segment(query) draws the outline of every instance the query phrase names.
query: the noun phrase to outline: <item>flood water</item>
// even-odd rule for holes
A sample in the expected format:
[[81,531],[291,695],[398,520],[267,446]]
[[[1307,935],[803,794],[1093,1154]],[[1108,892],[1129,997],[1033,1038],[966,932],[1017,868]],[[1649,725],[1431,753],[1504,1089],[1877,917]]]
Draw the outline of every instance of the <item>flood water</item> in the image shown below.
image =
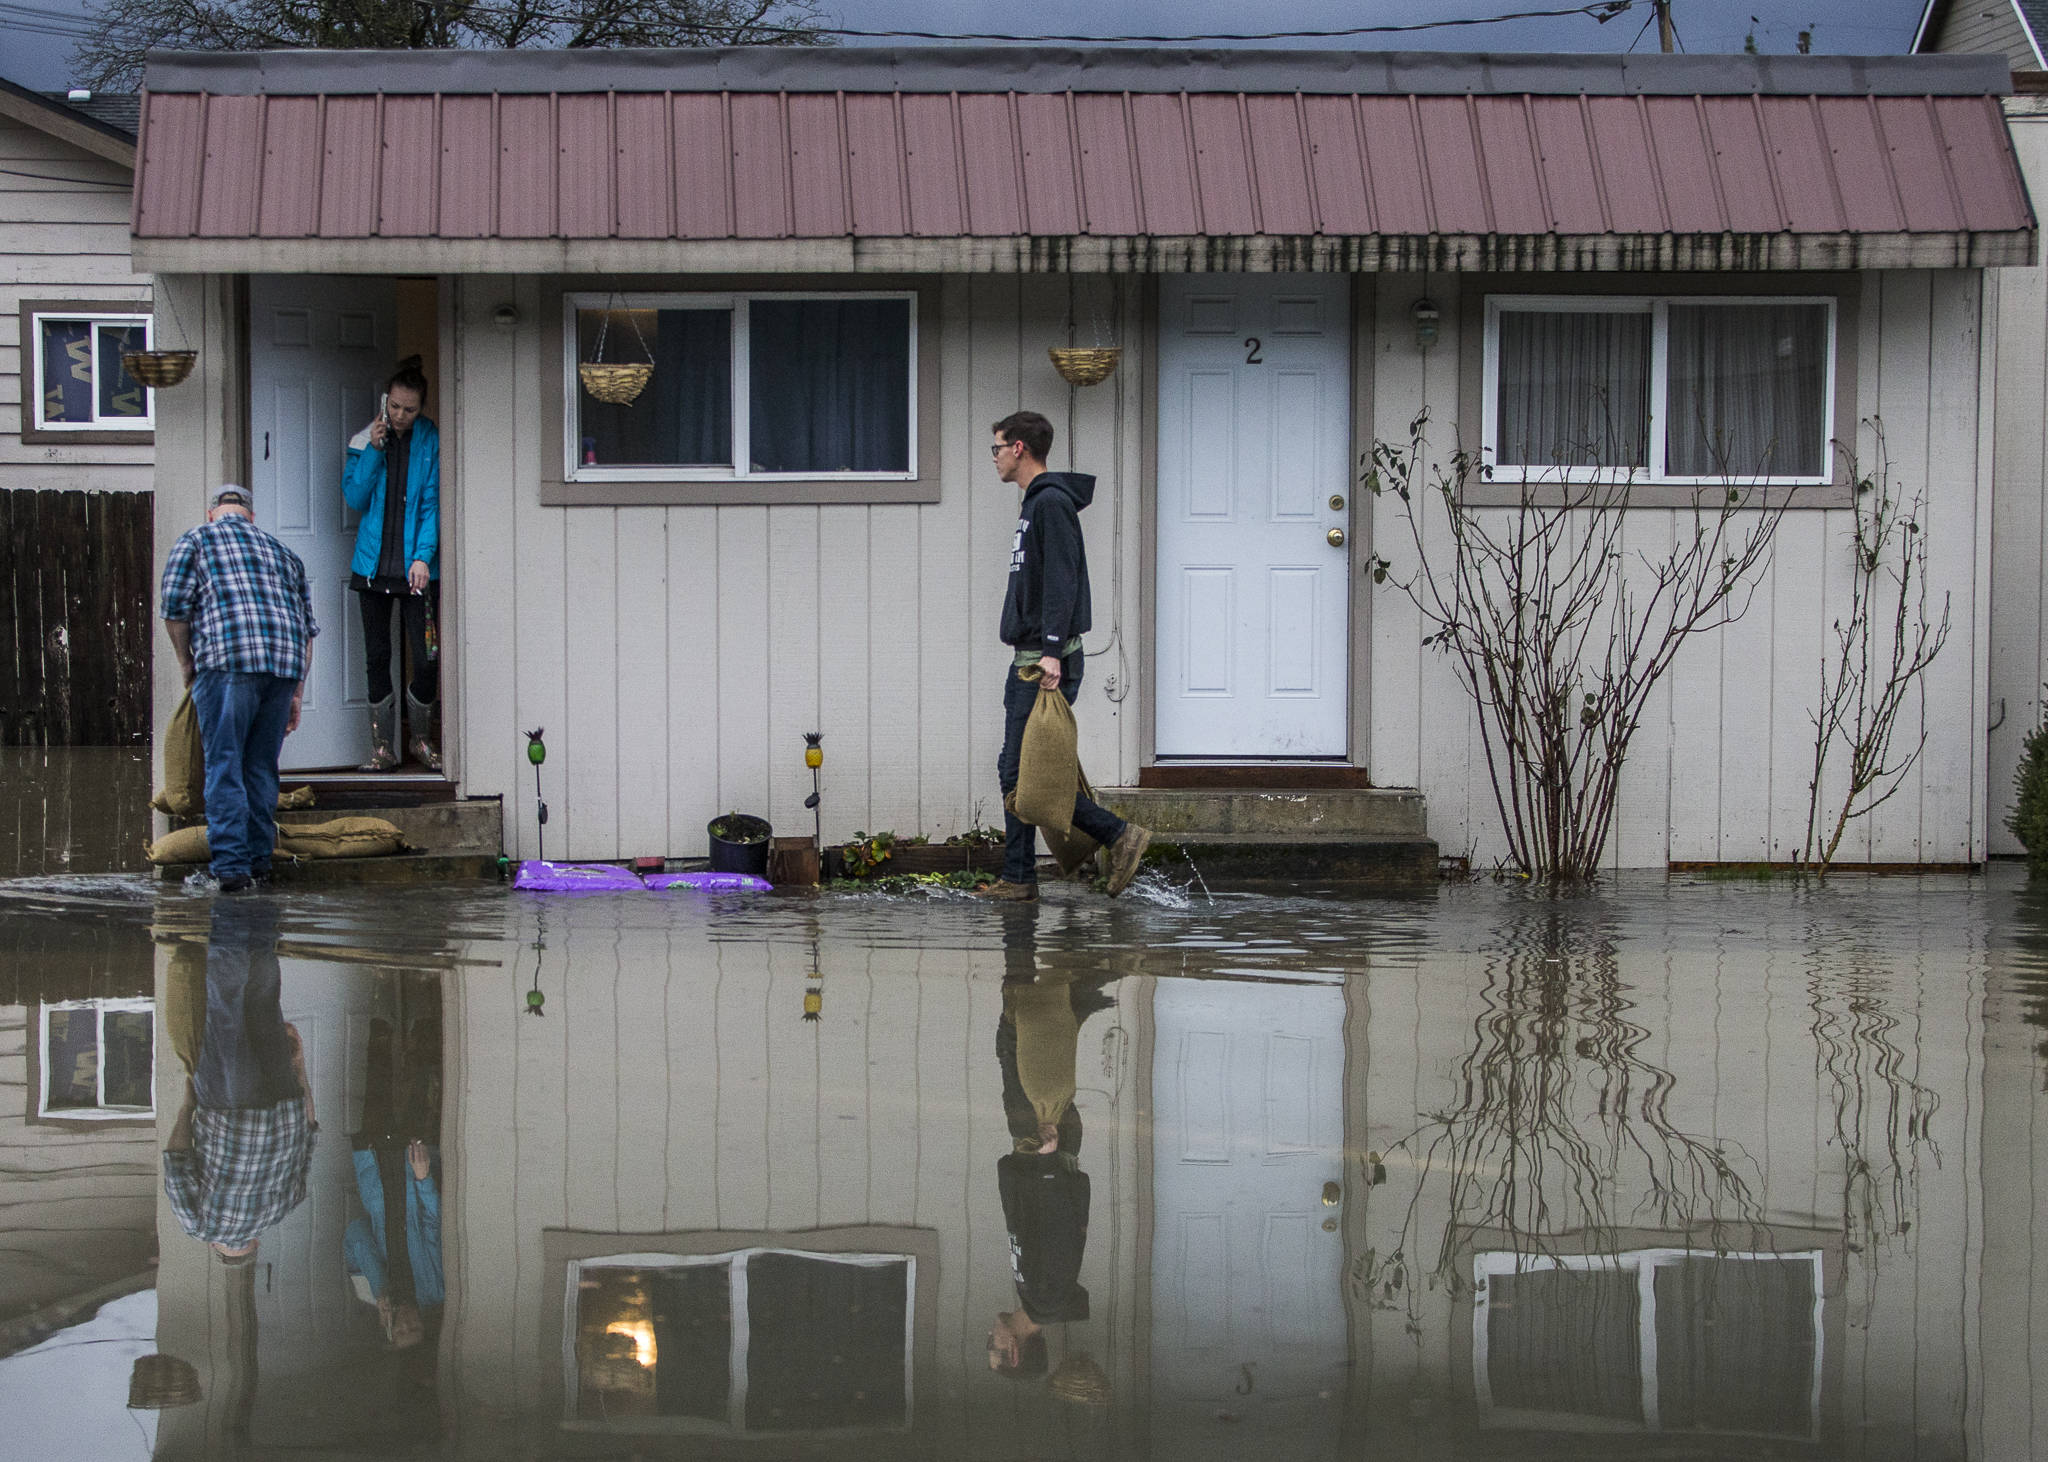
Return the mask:
[[[123,877],[0,883],[0,1279],[0,1457],[261,1456],[1149,1458],[2038,1458],[2048,1451],[2048,1257],[2039,1210],[2048,1175],[2048,897],[2007,866],[1983,876],[1768,882],[1632,877],[1563,901],[1483,882],[1398,901],[1185,893],[1151,874],[1120,902],[1052,884],[1040,905],[988,906],[955,896],[535,896],[492,889],[308,892],[210,900]],[[235,1196],[285,1207],[246,1265],[221,1263],[167,1196],[160,1153],[181,1139],[190,1064],[205,1133],[226,1071],[298,1092],[283,1025],[296,1029],[317,1132],[301,1198],[273,1174]]]

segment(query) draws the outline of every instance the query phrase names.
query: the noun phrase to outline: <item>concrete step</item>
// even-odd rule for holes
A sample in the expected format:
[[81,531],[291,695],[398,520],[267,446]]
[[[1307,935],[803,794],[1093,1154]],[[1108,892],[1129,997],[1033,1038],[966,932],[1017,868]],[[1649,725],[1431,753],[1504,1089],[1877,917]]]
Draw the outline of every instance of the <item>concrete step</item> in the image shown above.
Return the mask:
[[[1323,887],[1379,892],[1423,891],[1434,888],[1439,879],[1438,844],[1426,837],[1360,838],[1325,834],[1284,840],[1270,835],[1180,836],[1155,840],[1155,850],[1167,843],[1178,847],[1212,890],[1311,891]],[[1175,872],[1176,855],[1169,851],[1155,859],[1167,873]]]
[[352,807],[345,809],[322,807],[278,813],[278,823],[283,826],[316,824],[346,816],[374,816],[396,825],[410,852],[443,856],[470,856],[495,858],[503,849],[503,803],[495,797],[404,806]]
[[1178,841],[1209,839],[1287,842],[1305,839],[1351,841],[1425,838],[1427,831],[1423,796],[1414,788],[1299,790],[1139,788],[1097,788],[1097,799],[1122,817],[1144,825],[1163,838]]
[[[496,881],[501,875],[496,854],[466,853],[397,854],[380,857],[302,859],[281,858],[274,867],[274,883],[281,887],[321,887],[423,883]],[[203,865],[172,864],[156,866],[153,871],[159,881],[176,884]]]

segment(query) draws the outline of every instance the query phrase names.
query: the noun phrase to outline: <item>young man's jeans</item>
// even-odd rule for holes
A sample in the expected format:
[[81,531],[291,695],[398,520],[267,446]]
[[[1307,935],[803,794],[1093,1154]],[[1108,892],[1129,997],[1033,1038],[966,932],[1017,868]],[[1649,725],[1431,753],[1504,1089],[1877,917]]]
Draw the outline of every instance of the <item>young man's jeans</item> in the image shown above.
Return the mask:
[[[1004,693],[1005,735],[998,763],[1000,789],[1006,800],[1018,784],[1022,736],[1040,690],[1037,682],[1020,680],[1013,668],[1006,673]],[[1036,879],[1037,828],[1021,821],[1005,807],[1006,850],[1002,878],[1011,883],[1034,883]],[[1105,847],[1115,842],[1125,828],[1125,822],[1083,795],[1077,794],[1073,818],[1076,828]],[[1076,698],[1085,666],[1085,656],[1078,651],[1064,659],[1059,690],[1071,705]]]
[[279,783],[278,764],[296,682],[288,677],[223,670],[199,670],[190,686],[204,751],[206,810],[212,874],[221,880],[270,869],[275,841],[275,812]]

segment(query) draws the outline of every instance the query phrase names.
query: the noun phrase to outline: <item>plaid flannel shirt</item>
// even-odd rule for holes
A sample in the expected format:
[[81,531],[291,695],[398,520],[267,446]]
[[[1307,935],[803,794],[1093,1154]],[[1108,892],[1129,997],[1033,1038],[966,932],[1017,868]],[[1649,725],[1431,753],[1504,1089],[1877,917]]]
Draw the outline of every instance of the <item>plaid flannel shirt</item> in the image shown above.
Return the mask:
[[181,1228],[196,1239],[233,1248],[246,1246],[304,1201],[317,1128],[308,1123],[304,1098],[293,1098],[267,1108],[224,1110],[198,1109],[193,1115],[193,1146],[163,1152],[165,1192]]
[[270,674],[295,680],[304,679],[310,641],[317,634],[304,567],[297,555],[245,518],[233,514],[184,532],[168,554],[160,586],[161,617],[191,623],[194,669]]

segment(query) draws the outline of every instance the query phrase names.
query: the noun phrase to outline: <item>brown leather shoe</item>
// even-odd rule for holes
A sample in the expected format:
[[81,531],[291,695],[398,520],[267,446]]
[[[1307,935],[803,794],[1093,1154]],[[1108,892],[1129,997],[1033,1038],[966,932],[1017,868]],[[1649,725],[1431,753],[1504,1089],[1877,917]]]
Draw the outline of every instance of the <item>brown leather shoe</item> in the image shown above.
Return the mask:
[[1129,885],[1140,868],[1143,856],[1152,838],[1151,831],[1134,823],[1127,823],[1123,832],[1107,851],[1106,866],[1107,893],[1112,898],[1121,894]]
[[972,891],[976,897],[997,901],[1035,902],[1039,897],[1036,883],[1018,883],[999,880]]

